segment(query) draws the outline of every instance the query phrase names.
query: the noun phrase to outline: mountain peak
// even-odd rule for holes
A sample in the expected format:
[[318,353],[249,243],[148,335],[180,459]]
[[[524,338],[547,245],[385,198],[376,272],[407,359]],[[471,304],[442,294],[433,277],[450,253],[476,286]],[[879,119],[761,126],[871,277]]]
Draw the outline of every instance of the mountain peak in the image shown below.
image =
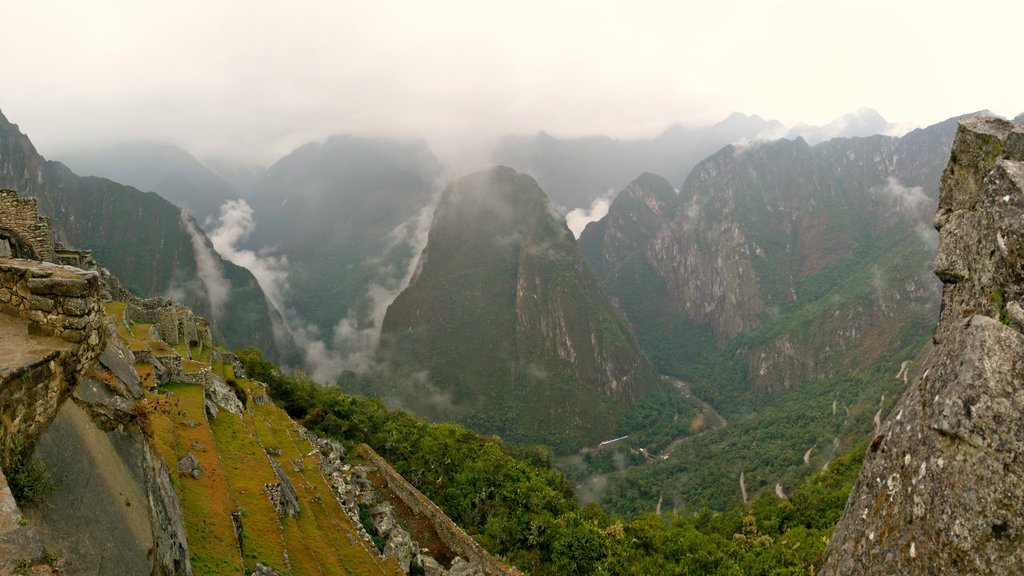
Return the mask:
[[387,310],[382,333],[380,359],[397,371],[381,395],[429,417],[455,419],[486,433],[496,433],[516,443],[546,442],[565,452],[613,436],[626,408],[653,387],[654,375],[627,327],[603,294],[561,216],[553,211],[545,194],[532,177],[505,166],[491,166],[452,182],[441,195],[416,277]]

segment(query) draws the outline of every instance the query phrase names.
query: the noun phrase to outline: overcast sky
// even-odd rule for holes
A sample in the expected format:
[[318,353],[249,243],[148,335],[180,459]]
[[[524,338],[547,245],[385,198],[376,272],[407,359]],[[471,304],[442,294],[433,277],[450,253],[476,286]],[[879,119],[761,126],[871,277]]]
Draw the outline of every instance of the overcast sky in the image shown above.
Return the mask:
[[4,50],[0,110],[28,134],[43,154],[52,158],[77,146],[99,146],[126,139],[166,140],[204,157],[217,155],[269,162],[307,141],[338,133],[424,137],[442,154],[480,145],[504,133],[529,134],[541,129],[562,136],[602,133],[623,138],[653,135],[673,123],[705,126],[735,110],[787,122],[823,123],[861,107],[874,107],[892,122],[927,124],[984,107],[1010,117],[1024,111],[1024,75],[1020,74],[1020,39],[1014,31],[1024,20],[1024,2],[863,0],[849,1],[596,1],[380,0],[338,1],[184,0],[157,2],[142,0],[2,0]]

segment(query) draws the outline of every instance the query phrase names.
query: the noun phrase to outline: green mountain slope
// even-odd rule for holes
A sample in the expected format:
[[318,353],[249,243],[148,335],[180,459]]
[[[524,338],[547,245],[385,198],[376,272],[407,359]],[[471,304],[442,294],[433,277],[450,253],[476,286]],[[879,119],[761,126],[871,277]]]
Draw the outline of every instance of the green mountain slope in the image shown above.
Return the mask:
[[497,433],[514,442],[543,442],[565,451],[619,434],[627,406],[662,388],[636,344],[630,330],[604,296],[563,221],[552,210],[546,196],[533,179],[506,167],[495,167],[462,178],[447,186],[438,205],[418,270],[409,287],[391,304],[385,317],[379,357],[402,377],[389,379],[376,393],[432,418],[453,418],[483,433]]
[[280,319],[250,272],[220,258],[205,235],[181,209],[154,193],[148,193],[101,178],[79,177],[63,164],[46,160],[37,152],[29,139],[0,114],[0,186],[14,188],[21,196],[36,196],[41,213],[53,218],[55,236],[69,246],[87,247],[133,292],[144,297],[165,294],[173,295],[212,321],[217,336],[230,346],[258,345],[278,359],[289,344],[275,338],[274,323]]

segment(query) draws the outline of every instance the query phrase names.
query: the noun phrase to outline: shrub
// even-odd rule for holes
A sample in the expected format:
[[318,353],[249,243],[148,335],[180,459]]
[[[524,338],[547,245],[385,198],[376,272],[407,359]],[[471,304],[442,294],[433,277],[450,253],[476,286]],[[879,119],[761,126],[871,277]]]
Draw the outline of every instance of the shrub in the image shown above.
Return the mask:
[[57,484],[50,469],[41,459],[31,458],[31,446],[21,434],[16,434],[12,439],[12,444],[9,451],[4,468],[7,475],[8,484],[15,499],[20,505],[37,504],[57,488]]

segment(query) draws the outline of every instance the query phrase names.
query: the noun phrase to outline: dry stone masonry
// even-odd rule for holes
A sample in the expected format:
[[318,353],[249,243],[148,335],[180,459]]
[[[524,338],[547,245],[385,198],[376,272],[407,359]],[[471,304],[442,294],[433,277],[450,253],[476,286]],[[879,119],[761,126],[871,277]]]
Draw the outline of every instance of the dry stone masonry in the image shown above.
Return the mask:
[[105,341],[99,277],[96,273],[42,262],[14,259],[0,259],[0,313],[25,321],[28,335],[55,337],[48,351],[43,351],[30,363],[23,366],[5,366],[0,372],[0,449],[6,450],[14,434],[23,434],[30,440],[52,419],[71,386],[102,353]]
[[917,381],[912,384],[870,445],[861,473],[830,543],[821,575],[878,574],[1017,574],[1024,562],[1024,306],[1024,128],[994,117],[962,120],[942,182],[939,210],[935,223],[941,238],[934,271],[944,283],[942,309],[934,336],[935,346]]

